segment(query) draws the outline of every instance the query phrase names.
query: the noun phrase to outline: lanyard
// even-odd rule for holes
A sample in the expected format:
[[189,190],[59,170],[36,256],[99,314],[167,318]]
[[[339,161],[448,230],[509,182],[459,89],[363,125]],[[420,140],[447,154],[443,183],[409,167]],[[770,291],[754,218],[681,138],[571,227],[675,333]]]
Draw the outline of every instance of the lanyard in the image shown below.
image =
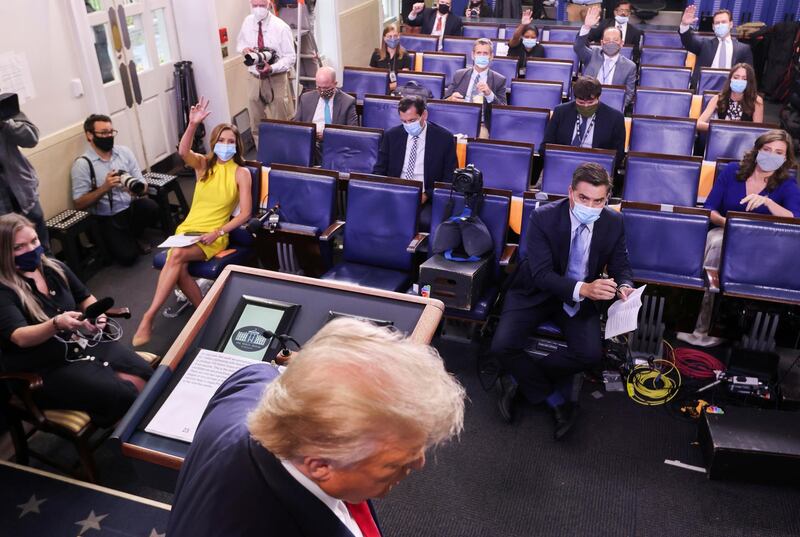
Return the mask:
[[[583,147],[584,143],[593,127],[594,119],[595,121],[596,114],[587,119],[588,122],[585,130],[583,136],[579,139],[579,143],[578,147]],[[582,117],[579,113],[575,127],[575,136],[580,134],[580,125]]]

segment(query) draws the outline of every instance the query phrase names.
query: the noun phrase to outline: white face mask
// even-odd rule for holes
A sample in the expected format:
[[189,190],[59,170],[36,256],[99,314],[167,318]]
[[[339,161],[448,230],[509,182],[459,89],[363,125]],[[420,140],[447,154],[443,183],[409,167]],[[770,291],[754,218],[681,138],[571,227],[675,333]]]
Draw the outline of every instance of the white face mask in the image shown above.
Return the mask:
[[255,20],[258,21],[264,20],[269,14],[269,11],[267,7],[258,6],[250,8]]

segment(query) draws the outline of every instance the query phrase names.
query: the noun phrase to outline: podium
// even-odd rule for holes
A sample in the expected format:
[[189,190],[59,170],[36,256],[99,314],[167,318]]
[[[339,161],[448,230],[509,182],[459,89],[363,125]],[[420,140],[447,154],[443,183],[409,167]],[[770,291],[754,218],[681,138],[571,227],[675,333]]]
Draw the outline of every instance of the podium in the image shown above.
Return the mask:
[[173,491],[181,465],[190,447],[189,443],[149,433],[145,429],[200,349],[216,350],[244,297],[299,305],[288,333],[302,345],[333,317],[340,315],[358,317],[389,323],[418,343],[430,343],[443,314],[444,305],[438,300],[376,289],[229,264],[218,278],[186,325],[137,399],[117,426],[111,438],[116,442],[123,456],[130,458],[141,478],[150,485],[168,491]]

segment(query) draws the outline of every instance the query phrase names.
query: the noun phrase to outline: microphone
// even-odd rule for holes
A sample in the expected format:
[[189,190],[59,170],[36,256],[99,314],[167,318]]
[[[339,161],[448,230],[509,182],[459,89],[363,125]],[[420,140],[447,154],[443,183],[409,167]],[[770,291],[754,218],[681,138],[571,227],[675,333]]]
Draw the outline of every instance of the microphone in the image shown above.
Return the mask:
[[114,306],[114,299],[110,297],[105,297],[88,306],[83,314],[81,315],[80,320],[91,319],[89,320],[94,320],[102,314]]
[[257,232],[264,227],[267,227],[270,233],[274,233],[277,228],[279,220],[279,216],[278,212],[281,204],[276,204],[259,217],[250,219],[245,227],[248,232],[255,237]]

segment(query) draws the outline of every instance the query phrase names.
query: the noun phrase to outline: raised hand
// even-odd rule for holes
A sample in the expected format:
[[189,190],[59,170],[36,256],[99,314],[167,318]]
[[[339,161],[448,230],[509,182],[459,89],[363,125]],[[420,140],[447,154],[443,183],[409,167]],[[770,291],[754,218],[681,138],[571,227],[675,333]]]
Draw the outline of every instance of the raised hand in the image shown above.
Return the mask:
[[189,122],[195,125],[198,125],[204,121],[210,114],[208,107],[210,103],[209,100],[201,96],[199,102],[195,105],[191,107],[189,115]]
[[425,6],[424,2],[418,2],[413,5],[412,9],[412,13],[417,14],[418,14],[423,11],[423,10]]
[[681,25],[687,26],[691,26],[693,24],[697,21],[696,14],[696,5],[692,4],[687,6],[683,13],[681,20]]
[[529,25],[532,23],[533,17],[533,13],[531,9],[526,9],[523,13],[521,19],[521,24],[525,25]]
[[600,13],[601,11],[600,4],[595,4],[590,7],[587,11],[584,22],[584,26],[590,28],[596,26],[600,21]]

